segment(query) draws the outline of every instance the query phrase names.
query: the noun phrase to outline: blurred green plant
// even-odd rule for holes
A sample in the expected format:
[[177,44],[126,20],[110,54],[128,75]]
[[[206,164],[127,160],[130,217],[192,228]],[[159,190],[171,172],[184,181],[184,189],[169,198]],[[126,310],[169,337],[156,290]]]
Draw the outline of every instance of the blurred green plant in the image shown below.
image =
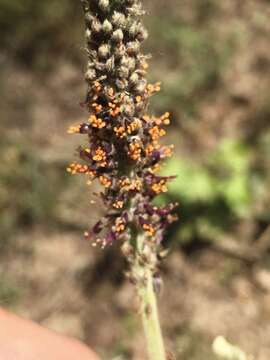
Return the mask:
[[[222,73],[228,61],[233,53],[234,47],[233,37],[228,36],[221,44],[219,39],[215,32],[206,24],[198,30],[197,24],[187,22],[180,18],[173,19],[171,13],[169,17],[152,17],[150,27],[155,34],[151,37],[155,39],[150,45],[154,52],[158,50],[159,54],[170,54],[170,56],[166,55],[168,63],[165,67],[170,69],[168,75],[163,80],[165,84],[167,95],[163,96],[159,95],[155,101],[155,105],[161,109],[172,109],[177,113],[181,112],[186,118],[194,118],[197,113],[197,108],[203,98],[211,96],[211,92],[216,90],[221,83]],[[194,12],[199,4],[193,1]]]
[[200,360],[204,359],[211,360],[216,360],[216,358],[211,351],[211,347],[207,338],[203,334],[193,330],[187,326],[178,331],[176,348],[177,346],[177,354],[180,359],[189,360]]
[[176,180],[172,182],[169,193],[164,196],[179,201],[181,205],[180,221],[180,229],[175,229],[177,233],[173,236],[182,240],[180,242],[188,242],[197,238],[204,238],[213,240],[223,232],[228,231],[234,223],[242,219],[246,219],[251,215],[254,198],[254,192],[252,168],[252,155],[249,147],[245,144],[238,140],[232,139],[225,139],[208,157],[206,161],[202,164],[182,158],[172,158],[167,164],[163,170],[164,173],[172,173],[178,176]]

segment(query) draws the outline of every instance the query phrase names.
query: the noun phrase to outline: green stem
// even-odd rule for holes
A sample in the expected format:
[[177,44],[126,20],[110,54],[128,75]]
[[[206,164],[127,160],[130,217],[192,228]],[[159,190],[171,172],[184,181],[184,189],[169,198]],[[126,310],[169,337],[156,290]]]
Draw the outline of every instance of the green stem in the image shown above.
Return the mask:
[[145,262],[141,261],[141,256],[144,246],[144,238],[142,235],[137,238],[137,251],[136,272],[138,276],[139,280],[137,286],[141,304],[141,311],[140,309],[144,329],[149,360],[166,360],[166,355],[161,331],[158,313],[157,301],[156,296],[153,285],[153,272],[150,267]]

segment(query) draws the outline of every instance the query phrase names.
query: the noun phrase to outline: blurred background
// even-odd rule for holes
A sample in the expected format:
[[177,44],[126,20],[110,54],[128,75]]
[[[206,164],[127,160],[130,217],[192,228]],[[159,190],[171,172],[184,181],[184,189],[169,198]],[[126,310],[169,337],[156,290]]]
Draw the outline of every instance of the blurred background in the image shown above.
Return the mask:
[[[162,321],[168,348],[175,353],[178,360],[216,360],[211,351],[211,344],[216,335],[223,335],[259,360],[269,360],[270,356],[270,59],[270,0],[144,0],[148,15],[145,19],[150,35],[144,50],[152,54],[149,80],[162,81],[163,91],[153,99],[152,106],[157,113],[171,111],[173,121],[166,141],[175,144],[175,156],[162,168],[166,174],[179,175],[161,201],[176,200],[180,203],[180,220],[168,233],[166,243],[172,250],[162,266],[164,289],[160,299]],[[84,99],[86,88],[83,78],[85,62],[84,47],[84,25],[79,1],[59,0],[0,0],[0,24],[1,38],[0,61],[0,164],[0,304],[55,330],[77,337],[93,347],[104,359],[139,360],[144,358],[143,340],[140,325],[133,315],[133,288],[123,278],[124,262],[115,247],[104,251],[95,250],[83,240],[83,234],[102,212],[101,204],[91,205],[92,193],[80,177],[70,177],[65,171],[67,164],[74,159],[75,149],[81,138],[67,136],[66,130],[69,125],[83,121],[87,115],[78,103]]]

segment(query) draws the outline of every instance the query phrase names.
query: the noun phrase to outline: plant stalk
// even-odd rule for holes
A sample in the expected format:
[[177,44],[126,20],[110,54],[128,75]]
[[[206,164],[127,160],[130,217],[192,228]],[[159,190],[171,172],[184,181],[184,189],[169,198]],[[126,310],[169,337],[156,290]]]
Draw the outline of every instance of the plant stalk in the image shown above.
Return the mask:
[[140,300],[140,313],[142,317],[142,321],[145,335],[147,349],[149,360],[166,360],[166,356],[162,334],[159,319],[157,302],[156,295],[154,290],[153,281],[153,272],[150,266],[141,260],[141,256],[143,251],[144,245],[144,235],[139,235],[137,241],[137,251],[136,270],[137,276],[139,280],[137,286],[139,296]]

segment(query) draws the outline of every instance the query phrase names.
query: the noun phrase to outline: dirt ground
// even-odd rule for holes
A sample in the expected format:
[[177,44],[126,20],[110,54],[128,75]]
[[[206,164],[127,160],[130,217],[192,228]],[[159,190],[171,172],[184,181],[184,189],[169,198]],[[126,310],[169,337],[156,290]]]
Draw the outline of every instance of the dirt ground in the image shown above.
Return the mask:
[[[17,255],[15,259],[11,252],[5,259],[2,265],[5,270],[7,278],[16,279],[16,284],[24,284],[18,305],[12,308],[18,313],[62,333],[77,337],[96,349],[104,359],[126,359],[141,360],[145,358],[144,345],[139,322],[136,319],[136,303],[132,286],[125,281],[119,273],[119,278],[106,276],[106,280],[102,281],[103,274],[99,272],[102,267],[98,265],[107,256],[99,250],[94,250],[75,233],[50,233],[43,235],[37,230],[21,237],[17,243]],[[177,359],[212,359],[211,343],[217,335],[223,335],[258,360],[268,360],[270,356],[270,318],[270,272],[260,266],[247,266],[240,261],[231,259],[213,250],[209,249],[186,255],[177,250],[167,258],[163,271],[164,287],[160,298],[161,316],[168,348],[177,355]],[[121,267],[108,261],[108,272],[117,270],[121,273]],[[30,247],[29,239],[33,240]]]

